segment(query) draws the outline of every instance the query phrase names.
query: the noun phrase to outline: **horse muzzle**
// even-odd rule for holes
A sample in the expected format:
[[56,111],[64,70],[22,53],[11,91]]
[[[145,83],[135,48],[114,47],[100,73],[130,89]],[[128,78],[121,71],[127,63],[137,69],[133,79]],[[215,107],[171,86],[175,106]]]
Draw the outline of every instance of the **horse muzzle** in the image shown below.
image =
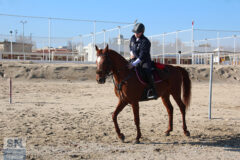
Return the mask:
[[106,78],[101,78],[97,79],[98,84],[104,84],[106,82]]

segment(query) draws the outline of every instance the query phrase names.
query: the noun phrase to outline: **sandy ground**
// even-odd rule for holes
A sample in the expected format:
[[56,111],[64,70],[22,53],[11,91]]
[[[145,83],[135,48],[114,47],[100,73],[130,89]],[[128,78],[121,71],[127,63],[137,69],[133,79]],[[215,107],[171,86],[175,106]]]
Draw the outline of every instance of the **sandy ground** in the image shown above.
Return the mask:
[[[136,132],[131,106],[127,106],[120,114],[118,118],[119,125],[126,138],[123,144],[117,137],[112,120],[112,114],[117,104],[118,100],[115,96],[113,89],[113,84],[109,81],[103,85],[97,84],[95,80],[95,65],[75,64],[35,64],[31,62],[0,62],[0,156],[0,160],[3,159],[3,139],[9,137],[15,137],[26,138],[27,142],[26,148],[27,152],[27,159],[36,160],[46,160],[55,159],[59,160],[78,159],[171,159],[181,160],[190,159],[196,160],[211,159],[240,159],[240,66],[214,66],[213,79],[214,77],[213,89],[212,120],[208,120],[209,66],[183,66],[188,70],[190,77],[193,81],[191,106],[187,112],[187,122],[188,128],[191,133],[191,137],[185,137],[182,130],[182,123],[180,111],[175,102],[172,100],[174,108],[174,129],[170,136],[166,137],[163,133],[167,130],[168,122],[168,116],[165,108],[160,99],[155,101],[143,102],[140,103],[140,116],[142,136],[141,140],[141,144],[134,144]],[[13,103],[9,105],[9,77],[13,77]]]
[[136,133],[131,106],[127,106],[120,114],[118,118],[119,125],[126,137],[125,143],[120,142],[116,135],[111,115],[114,110],[118,100],[115,96],[113,90],[113,85],[110,81],[103,85],[99,85],[94,81],[78,81],[30,80],[13,80],[13,104],[9,104],[9,80],[1,78],[0,83],[0,158],[2,160],[3,139],[6,137],[25,137],[27,140],[27,159],[37,160],[42,159],[46,160],[55,159],[61,160],[76,159],[166,159],[186,160],[185,159],[201,160],[206,159],[224,159],[236,160],[240,158],[240,87],[239,83],[218,82],[213,84],[213,89],[212,120],[208,120],[208,95],[209,87],[207,82],[193,81],[191,106],[187,112],[187,122],[188,128],[191,133],[191,137],[185,137],[182,130],[182,124],[181,115],[179,109],[173,100],[174,110],[174,129],[170,136],[166,137],[163,133],[167,130],[168,120],[168,116],[165,108],[160,99],[152,101],[140,103],[140,116],[142,136],[141,140],[141,144],[134,144]]

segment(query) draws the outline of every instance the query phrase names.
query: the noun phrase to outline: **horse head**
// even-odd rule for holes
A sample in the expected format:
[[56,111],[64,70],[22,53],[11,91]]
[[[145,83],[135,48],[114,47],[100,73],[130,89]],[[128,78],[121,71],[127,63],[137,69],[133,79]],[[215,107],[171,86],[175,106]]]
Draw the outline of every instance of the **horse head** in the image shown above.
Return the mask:
[[96,62],[97,66],[96,75],[96,81],[100,84],[104,84],[108,75],[110,74],[111,70],[111,62],[108,54],[109,54],[108,44],[105,49],[99,49],[97,48],[99,47],[95,46],[97,53],[97,58]]

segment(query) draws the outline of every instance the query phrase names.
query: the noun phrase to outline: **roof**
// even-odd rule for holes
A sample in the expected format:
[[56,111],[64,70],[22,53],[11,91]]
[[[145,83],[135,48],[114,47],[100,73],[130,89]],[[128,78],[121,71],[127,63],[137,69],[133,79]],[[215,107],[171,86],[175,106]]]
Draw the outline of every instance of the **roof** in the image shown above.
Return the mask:
[[213,50],[215,52],[223,52],[224,50],[224,49],[220,47]]
[[[0,42],[0,44],[10,44],[11,42],[9,41],[2,41],[4,42]],[[22,45],[22,42],[13,42],[12,43],[13,45],[20,44]],[[28,43],[24,43],[24,45],[32,45],[34,44]]]

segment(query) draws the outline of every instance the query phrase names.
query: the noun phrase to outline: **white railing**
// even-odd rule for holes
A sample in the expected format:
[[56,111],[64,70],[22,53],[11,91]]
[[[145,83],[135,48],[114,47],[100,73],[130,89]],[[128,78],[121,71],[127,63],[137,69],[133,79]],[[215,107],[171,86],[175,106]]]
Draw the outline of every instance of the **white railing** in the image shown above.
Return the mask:
[[[87,20],[43,17],[12,15],[0,14],[0,18],[3,22],[5,18],[11,19],[10,24],[5,24],[3,25],[14,26],[18,20],[19,24],[21,20],[27,19],[25,26],[27,29],[27,25],[46,26],[47,30],[45,31],[38,27],[33,34],[28,35],[25,31],[25,35],[21,33],[22,27],[18,29],[19,33],[13,29],[11,33],[1,30],[0,37],[0,60],[10,59],[29,60],[50,61],[66,61],[95,62],[96,58],[95,47],[96,44],[100,48],[104,48],[108,44],[111,49],[115,50],[126,58],[129,58],[129,40],[132,35],[131,29],[132,30],[134,23],[128,23]],[[159,34],[155,35],[147,36],[151,42],[151,54],[153,59],[163,63],[184,64],[182,63],[195,64],[206,64],[209,58],[208,53],[214,53],[214,59],[217,64],[239,64],[240,46],[240,31],[218,30],[197,29],[192,27],[191,29],[179,30],[172,32]],[[80,34],[76,35],[76,31],[73,37],[54,37],[56,30],[55,26],[66,25],[67,30],[71,30],[73,28],[78,28],[77,33],[84,32],[89,34]],[[80,26],[85,22],[89,23],[87,29],[81,31]],[[100,27],[96,24],[100,23],[109,24],[115,24],[110,26],[104,25]],[[3,47],[5,41],[7,41],[7,45]],[[44,36],[35,36],[39,34]],[[32,53],[33,51],[39,53]]]

